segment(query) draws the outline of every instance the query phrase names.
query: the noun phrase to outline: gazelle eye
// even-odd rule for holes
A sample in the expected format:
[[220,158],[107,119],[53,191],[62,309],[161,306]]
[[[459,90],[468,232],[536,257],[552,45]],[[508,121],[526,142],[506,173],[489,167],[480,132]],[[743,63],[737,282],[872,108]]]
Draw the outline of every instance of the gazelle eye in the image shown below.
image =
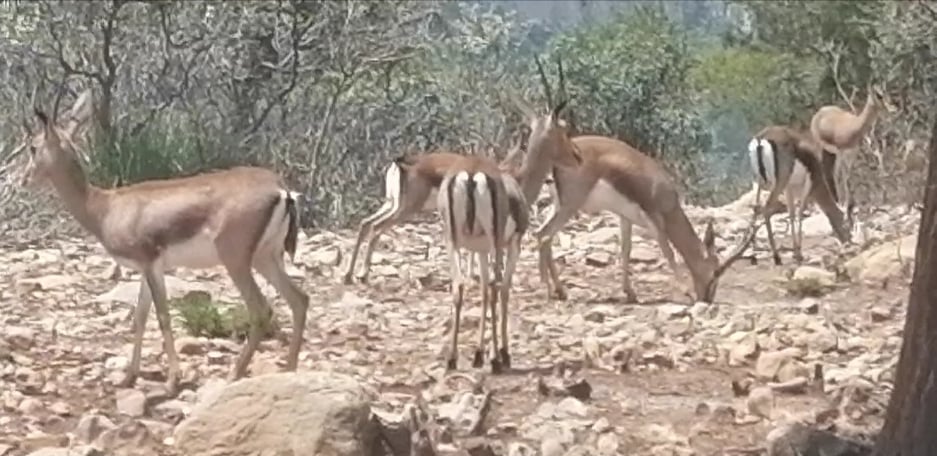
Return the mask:
[[29,149],[30,155],[35,155],[37,150],[35,146],[31,145],[30,144]]

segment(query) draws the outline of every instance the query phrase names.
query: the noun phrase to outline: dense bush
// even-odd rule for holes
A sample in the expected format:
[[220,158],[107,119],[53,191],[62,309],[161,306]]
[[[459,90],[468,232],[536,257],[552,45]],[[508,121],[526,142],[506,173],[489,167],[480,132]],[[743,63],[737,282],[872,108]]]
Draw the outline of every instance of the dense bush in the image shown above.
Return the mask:
[[[842,105],[852,92],[860,109],[868,80],[884,84],[898,111],[881,117],[860,168],[870,186],[858,199],[874,203],[916,200],[919,196],[921,150],[934,94],[937,15],[930,4],[893,2],[646,2],[623,5],[619,12],[588,22],[526,20],[496,3],[402,2],[51,2],[6,2],[0,5],[0,69],[8,115],[0,120],[0,160],[16,145],[32,91],[37,88],[41,103],[50,107],[58,86],[64,87],[62,105],[66,107],[83,87],[94,87],[98,109],[89,166],[94,183],[107,186],[193,173],[242,162],[276,167],[311,203],[302,207],[305,226],[340,226],[356,221],[380,202],[382,170],[390,157],[439,147],[461,149],[492,145],[504,148],[522,125],[508,94],[521,94],[534,106],[546,102],[534,56],[543,58],[547,77],[556,85],[556,58],[562,59],[573,116],[578,131],[619,137],[662,161],[684,187],[689,202],[725,203],[751,184],[745,147],[752,133],[773,122],[804,126],[817,106],[830,103]],[[74,225],[57,223],[56,204],[18,190],[0,209],[0,225],[27,238]]]

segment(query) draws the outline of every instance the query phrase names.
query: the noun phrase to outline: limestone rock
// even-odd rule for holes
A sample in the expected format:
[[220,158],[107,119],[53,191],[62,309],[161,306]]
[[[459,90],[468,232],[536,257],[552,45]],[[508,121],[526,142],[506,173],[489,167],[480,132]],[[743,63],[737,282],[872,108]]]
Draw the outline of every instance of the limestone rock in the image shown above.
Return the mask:
[[277,373],[248,378],[226,385],[219,394],[194,408],[191,415],[176,428],[174,435],[177,448],[185,454],[222,455],[291,454],[295,455],[318,454],[331,454],[353,456],[370,455],[375,430],[370,420],[370,405],[373,395],[351,377],[332,373],[305,372],[301,373]]

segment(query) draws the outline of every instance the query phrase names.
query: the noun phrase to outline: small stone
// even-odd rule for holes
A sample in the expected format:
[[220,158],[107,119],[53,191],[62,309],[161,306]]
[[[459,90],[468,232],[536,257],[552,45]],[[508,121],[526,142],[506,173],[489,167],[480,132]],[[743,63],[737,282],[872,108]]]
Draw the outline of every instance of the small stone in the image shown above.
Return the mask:
[[205,344],[200,339],[193,337],[181,337],[175,341],[176,350],[179,354],[188,355],[202,355],[205,351]]
[[811,297],[807,297],[800,301],[798,308],[804,313],[810,315],[816,315],[819,311],[819,301],[815,298]]
[[557,410],[570,416],[585,417],[588,413],[588,407],[578,399],[573,397],[566,397],[557,404]]
[[11,349],[24,351],[29,350],[33,346],[35,339],[35,333],[32,329],[24,327],[8,326],[1,331],[5,340],[7,341]]
[[689,311],[689,306],[683,305],[670,303],[668,304],[664,304],[657,307],[657,313],[663,318],[671,319],[680,318],[687,316]]
[[597,438],[596,447],[600,455],[617,455],[620,441],[618,437],[615,433],[603,433]]
[[585,259],[586,264],[590,266],[597,267],[606,267],[612,263],[612,256],[608,252],[602,251],[595,251],[588,253]]
[[58,415],[63,416],[67,416],[71,414],[71,410],[69,405],[63,401],[58,401],[50,405],[49,410]]
[[22,413],[28,415],[34,415],[39,413],[43,409],[43,405],[40,399],[32,397],[26,397],[19,403],[18,410]]
[[128,366],[129,362],[128,358],[124,356],[111,356],[106,359],[104,365],[106,370],[123,370]]
[[547,437],[541,441],[541,448],[540,452],[541,456],[563,456],[565,451],[562,444],[557,438],[553,437]]
[[146,396],[143,392],[133,389],[122,389],[117,391],[116,395],[117,409],[119,413],[133,417],[139,417],[144,415],[146,406]]
[[75,437],[79,442],[91,444],[102,433],[107,430],[115,428],[114,423],[106,417],[98,414],[86,414],[81,418],[74,431]]
[[819,286],[829,287],[835,285],[836,277],[834,273],[818,267],[806,265],[802,265],[795,269],[792,279],[796,281],[809,281],[816,282]]
[[763,418],[770,419],[775,403],[773,392],[769,387],[756,387],[750,392],[746,403],[749,413]]
[[800,355],[800,350],[794,347],[790,347],[779,351],[769,352],[761,352],[755,366],[755,373],[758,378],[765,380],[771,380],[775,379],[778,373],[783,366],[788,363],[796,357]]
[[609,431],[612,429],[611,425],[607,418],[601,416],[592,426],[592,431],[596,433],[601,433]]
[[870,317],[872,322],[880,323],[891,319],[892,314],[891,310],[885,307],[877,306],[870,309]]
[[209,365],[221,365],[226,364],[226,355],[219,351],[212,350],[207,353],[206,356]]

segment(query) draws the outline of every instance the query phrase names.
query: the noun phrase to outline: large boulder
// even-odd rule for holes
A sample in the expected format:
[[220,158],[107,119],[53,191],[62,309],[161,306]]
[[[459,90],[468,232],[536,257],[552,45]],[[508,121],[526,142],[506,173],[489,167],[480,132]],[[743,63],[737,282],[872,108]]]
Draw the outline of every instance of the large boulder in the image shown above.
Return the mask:
[[277,373],[248,378],[226,385],[216,394],[208,395],[194,407],[190,416],[178,425],[174,432],[175,444],[183,454],[243,456],[251,455],[288,456],[320,455],[369,456],[377,431],[370,420],[370,402],[375,398],[373,393],[349,376],[320,372],[297,373]]

